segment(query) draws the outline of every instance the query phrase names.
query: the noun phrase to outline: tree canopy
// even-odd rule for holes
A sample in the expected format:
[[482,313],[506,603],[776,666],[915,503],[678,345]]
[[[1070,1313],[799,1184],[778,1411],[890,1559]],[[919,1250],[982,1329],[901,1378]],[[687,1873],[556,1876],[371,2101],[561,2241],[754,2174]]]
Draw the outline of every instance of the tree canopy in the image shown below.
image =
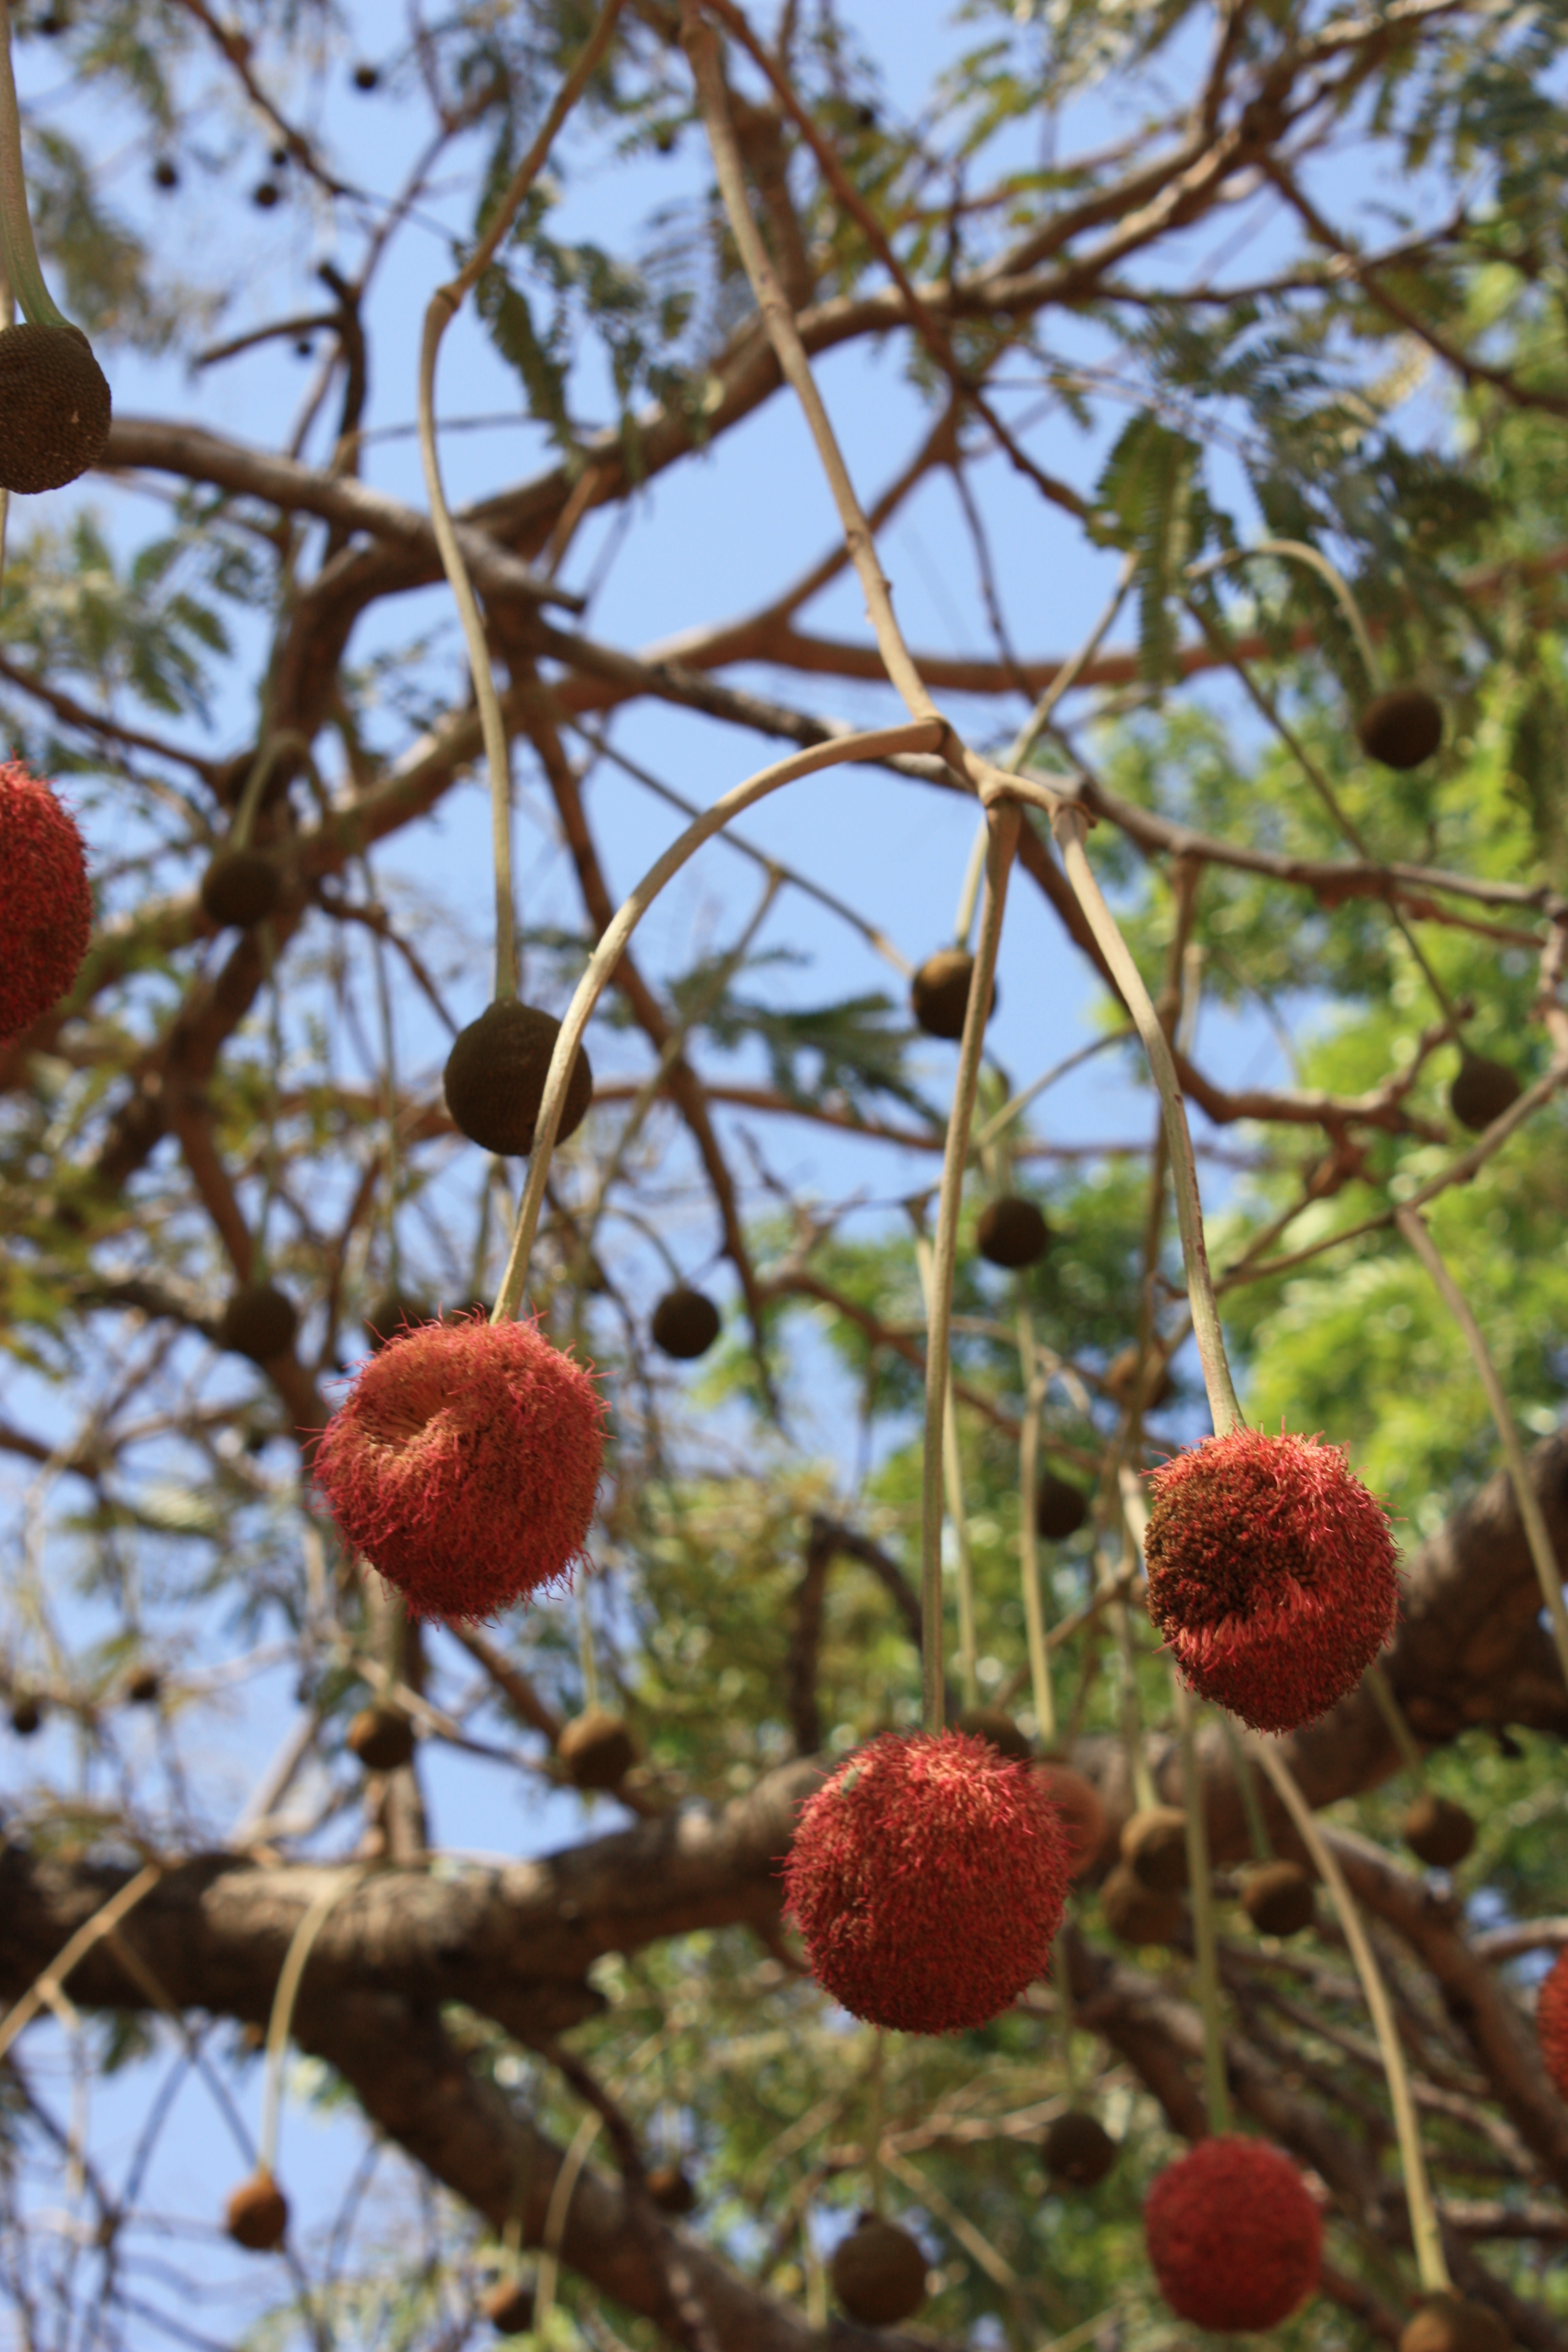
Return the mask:
[[[0,2273],[17,2345],[442,2347],[525,2331],[554,2352],[900,2350],[1158,2352],[1191,2338],[1146,2257],[1148,2189],[1220,2119],[1289,2155],[1326,2229],[1318,2291],[1273,2332],[1294,2349],[1392,2343],[1439,2275],[1531,2352],[1568,2352],[1568,2114],[1534,2036],[1534,1990],[1568,1937],[1565,1129],[1568,922],[1568,14],[1500,0],[971,0],[942,26],[839,0],[454,0],[405,16],[310,0],[14,0],[0,181],[16,132],[44,277],[114,391],[107,443],[73,488],[8,500],[0,604],[0,734],[79,822],[95,903],[71,985],[0,1047],[0,1445],[7,1501],[0,1684]],[[1029,1756],[1068,1767],[1089,1829],[1050,1965],[991,2023],[945,2036],[879,2032],[816,1984],[779,1877],[802,1804],[876,1736],[985,1708]],[[523,1316],[590,1372],[606,1420],[603,1475],[575,1572],[483,1617],[410,1613],[330,1507],[321,1433],[409,1326],[469,1333]],[[1247,1424],[1331,1443],[1391,1515],[1400,1618],[1381,1663],[1325,1716],[1261,1746],[1187,1693],[1144,1603],[1148,1475],[1224,1422],[1219,1331]],[[584,1012],[592,1081],[553,1139],[569,1046],[528,1135],[474,1139],[453,1120],[452,1042],[516,993],[558,1020]],[[919,2314],[870,2334],[828,2275],[858,2212],[909,2231],[931,2265]],[[533,1522],[500,1486],[471,1521],[431,1481],[430,1537],[510,1573]],[[1185,1811],[1173,1890],[1131,1879],[1121,1832],[1158,1803]],[[1260,1933],[1251,1887],[1270,1857],[1315,1881],[1306,1932]],[[1045,2135],[1089,2111],[1118,2145],[1103,2180],[1067,2178]],[[1361,1972],[1363,1921],[1409,2083],[1408,2115]],[[936,987],[943,951],[993,964],[997,1004]],[[236,2222],[230,2192],[277,2173],[288,2224]],[[1218,1330],[1183,1223],[1196,1166]],[[0,872],[0,944],[20,958],[23,889]],[[1415,1812],[1472,1822],[1444,1856]]]

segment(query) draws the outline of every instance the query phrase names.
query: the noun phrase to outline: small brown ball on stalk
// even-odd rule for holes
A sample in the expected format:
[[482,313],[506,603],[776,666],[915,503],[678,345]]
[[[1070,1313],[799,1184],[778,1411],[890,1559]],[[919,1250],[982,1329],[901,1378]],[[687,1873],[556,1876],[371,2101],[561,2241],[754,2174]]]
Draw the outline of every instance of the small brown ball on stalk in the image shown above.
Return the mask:
[[1477,1055],[1462,1045],[1460,1067],[1448,1090],[1448,1105],[1453,1117],[1468,1130],[1479,1134],[1509,1109],[1523,1091],[1520,1080],[1507,1066],[1489,1057]]
[[[963,949],[952,948],[935,951],[918,969],[910,987],[910,1004],[917,1025],[927,1034],[952,1042],[962,1039],[974,967],[974,958]],[[987,1019],[994,1016],[998,997],[994,981]]]
[[159,1700],[163,1686],[161,1673],[153,1664],[143,1663],[131,1671],[124,1686],[124,1696],[129,1704],[138,1706],[152,1706]]
[[1047,1470],[1041,1475],[1036,1494],[1036,1526],[1038,1536],[1048,1540],[1066,1540],[1084,1525],[1089,1514],[1089,1500],[1080,1487]]
[[1421,764],[1439,748],[1443,736],[1443,711],[1436,698],[1420,687],[1405,685],[1377,696],[1363,709],[1356,724],[1357,736],[1366,755],[1396,771],[1408,771]]
[[272,2252],[281,2246],[287,2232],[289,2215],[288,2201],[268,2171],[259,2170],[230,2194],[226,2210],[226,2227],[228,2236],[248,2252]]
[[10,1727],[16,1735],[22,1738],[31,1738],[42,1727],[45,1711],[43,1703],[37,1695],[30,1693],[14,1694],[9,1711]]
[[269,1283],[246,1285],[231,1297],[217,1326],[217,1345],[262,1365],[289,1352],[298,1329],[299,1315],[289,1297]]
[[482,2297],[479,2307],[481,2315],[501,2336],[528,2334],[532,2329],[535,2303],[534,2290],[531,2284],[515,2279],[502,2279],[495,2283]]
[[[531,1151],[560,1023],[547,1013],[511,998],[496,1002],[458,1034],[445,1066],[443,1084],[447,1106],[456,1126],[469,1140],[500,1156],[525,1157]],[[592,1101],[593,1077],[587,1055],[579,1046],[567,1087],[556,1140],[564,1141],[581,1126]]]
[[1009,1270],[1022,1270],[1040,1261],[1049,1248],[1052,1237],[1047,1220],[1033,1202],[1020,1196],[1005,1195],[991,1202],[982,1213],[976,1225],[976,1245],[980,1255],[989,1263]]
[[1514,2339],[1505,2322],[1487,2305],[1448,2292],[1424,2296],[1398,2338],[1398,2352],[1510,2352]]
[[958,1730],[984,1739],[1006,1759],[1031,1762],[1035,1752],[1032,1743],[1013,1717],[1003,1709],[978,1706],[963,1710],[957,1717],[955,1727]]
[[1121,1856],[1142,1886],[1156,1894],[1173,1894],[1187,1888],[1189,1880],[1185,1815],[1181,1808],[1158,1805],[1135,1811],[1123,1825],[1120,1842]]
[[363,60],[354,67],[352,77],[353,87],[362,93],[373,92],[378,86],[381,79],[379,69],[372,63]]
[[[1106,1388],[1116,1402],[1125,1408],[1131,1403],[1139,1376],[1139,1352],[1136,1345],[1131,1345],[1118,1352],[1108,1366],[1104,1378]],[[1167,1364],[1161,1363],[1157,1373],[1152,1362],[1144,1362],[1142,1402],[1144,1412],[1156,1410],[1167,1402],[1173,1393],[1173,1382]]]
[[1116,2162],[1119,2147],[1093,2116],[1081,2110],[1071,2109],[1053,2119],[1042,2137],[1041,2151],[1047,2176],[1057,2186],[1073,2189],[1094,2188],[1108,2176]]
[[165,156],[158,158],[153,164],[151,176],[155,186],[162,191],[171,192],[179,186],[180,177],[177,166],[173,160]]
[[909,2233],[872,2214],[863,2213],[854,2231],[835,2250],[828,2270],[835,2294],[847,2315],[864,2326],[878,2327],[894,2326],[912,2317],[925,2302],[928,2263],[923,2250]]
[[661,1351],[677,1360],[694,1360],[706,1353],[718,1338],[722,1322],[717,1306],[702,1293],[680,1284],[658,1300],[650,1321],[650,1337]]
[[699,2200],[696,2189],[681,2166],[666,2164],[653,2168],[646,2175],[646,2186],[649,2199],[659,2210],[677,2218],[688,2215],[695,2210]]
[[559,1737],[556,1752],[573,1785],[582,1790],[615,1790],[639,1757],[637,1743],[625,1721],[603,1709],[592,1708],[565,1724]]
[[1432,1868],[1453,1869],[1469,1854],[1476,1842],[1476,1822],[1464,1808],[1431,1791],[1424,1790],[1406,1811],[1402,1826],[1403,1839],[1418,1858]]
[[415,1751],[415,1734],[409,1719],[399,1708],[378,1704],[361,1710],[352,1718],[344,1743],[368,1772],[387,1773],[409,1764]]
[[100,459],[108,444],[111,417],[110,390],[85,336],[76,327],[18,323],[0,330],[0,488],[32,496],[74,482]]
[[1315,1916],[1315,1886],[1308,1873],[1290,1862],[1276,1861],[1256,1866],[1245,1874],[1240,1898],[1242,1907],[1258,1933],[1283,1938],[1311,1927]]
[[433,1309],[427,1301],[400,1291],[389,1291],[373,1303],[363,1317],[362,1326],[371,1345],[372,1351],[376,1353],[402,1330],[414,1328],[433,1318]]
[[1068,1878],[1075,1882],[1087,1874],[1099,1861],[1110,1832],[1103,1803],[1093,1784],[1058,1756],[1037,1759],[1033,1767],[1060,1818],[1069,1850]]
[[263,854],[247,848],[230,848],[219,852],[205,869],[200,887],[201,903],[209,919],[216,925],[249,929],[274,913],[281,895],[281,877],[274,861]]
[[1157,1894],[1142,1885],[1127,1864],[1120,1862],[1109,1875],[1100,1892],[1108,1928],[1119,1941],[1134,1946],[1173,1943],[1181,1936],[1186,1910],[1179,1895]]

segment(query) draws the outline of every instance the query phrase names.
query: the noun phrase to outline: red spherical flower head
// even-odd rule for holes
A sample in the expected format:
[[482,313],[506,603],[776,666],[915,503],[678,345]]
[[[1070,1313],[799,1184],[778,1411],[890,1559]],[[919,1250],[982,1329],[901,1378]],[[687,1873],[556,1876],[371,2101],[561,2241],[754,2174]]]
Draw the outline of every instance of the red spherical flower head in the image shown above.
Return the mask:
[[92,908],[82,841],[75,821],[48,785],[15,758],[0,765],[0,1043],[28,1028],[70,988],[85,955],[90,934]]
[[1146,2248],[1163,2295],[1176,2315],[1215,2333],[1263,2331],[1279,2325],[1309,2298],[1320,2280],[1322,2218],[1297,2168],[1284,2154],[1260,2142],[1230,2135],[1204,2140],[1156,2178],[1144,2204]]
[[588,1372],[549,1342],[533,1320],[492,1325],[479,1316],[451,1323],[428,1323],[395,1334],[359,1367],[347,1398],[321,1436],[315,1461],[316,1485],[347,1542],[362,1549],[380,1574],[400,1588],[416,1615],[463,1620],[489,1617],[568,1573],[583,1551],[595,1506],[602,1457],[604,1403]]
[[1024,1988],[1045,1971],[1062,1913],[1071,1857],[1058,1810],[1029,1764],[1006,1759],[984,1738],[951,1730],[942,1735],[881,1735],[847,1761],[804,1805],[785,1867],[786,1912],[800,1927],[816,1981],[850,2012],[877,2025],[938,2035],[981,2026],[1008,2009]]
[[1539,1989],[1535,2016],[1537,2038],[1543,2063],[1559,2093],[1568,2099],[1568,1949],[1563,1950]]
[[1146,1538],[1150,1612],[1191,1686],[1262,1732],[1290,1731],[1322,1716],[1355,1685],[1394,1631],[1397,1612],[1395,1555],[1384,1508],[1350,1470],[1343,1449],[1311,1439],[1238,1429],[1173,1457],[1151,1474],[1154,1494]]

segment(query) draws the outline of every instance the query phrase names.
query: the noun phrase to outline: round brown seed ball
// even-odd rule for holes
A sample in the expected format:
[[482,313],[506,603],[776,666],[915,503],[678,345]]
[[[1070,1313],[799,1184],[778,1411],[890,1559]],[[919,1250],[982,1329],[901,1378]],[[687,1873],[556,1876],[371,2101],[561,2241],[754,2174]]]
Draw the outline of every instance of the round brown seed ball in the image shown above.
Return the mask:
[[647,2173],[646,2185],[649,2198],[658,2209],[675,2217],[685,2216],[694,2210],[699,2201],[696,2189],[683,2168],[678,2165],[661,2165]]
[[358,1712],[351,1721],[344,1742],[367,1771],[385,1774],[407,1765],[414,1755],[416,1743],[412,1724],[400,1709],[375,1704]]
[[163,1686],[161,1675],[155,1666],[144,1663],[132,1670],[126,1680],[124,1694],[128,1703],[140,1706],[149,1706],[156,1703],[161,1696]]
[[1522,1090],[1520,1080],[1507,1066],[1489,1057],[1478,1055],[1462,1047],[1460,1066],[1448,1090],[1448,1105],[1455,1118],[1469,1131],[1481,1132],[1512,1106]]
[[623,1719],[595,1707],[566,1723],[558,1738],[557,1753],[574,1786],[583,1790],[607,1790],[616,1789],[639,1757],[636,1741]]
[[354,67],[352,79],[354,88],[360,91],[367,93],[373,91],[378,87],[380,80],[380,70],[372,63],[363,60]]
[[288,1296],[269,1283],[246,1285],[231,1297],[219,1322],[216,1336],[219,1346],[263,1364],[289,1352],[298,1330],[298,1313]]
[[480,2303],[481,2314],[500,2336],[523,2335],[532,2329],[535,2299],[532,2285],[515,2279],[504,2279],[497,2282],[487,2291]]
[[[444,1089],[447,1108],[459,1131],[484,1149],[502,1156],[525,1156],[531,1151],[551,1060],[561,1024],[551,1014],[510,998],[494,1003],[457,1037],[444,1069]],[[587,1055],[580,1047],[569,1078],[557,1139],[563,1142],[581,1126],[592,1101],[593,1079]]]
[[1114,2166],[1119,2147],[1093,2116],[1080,2110],[1069,2110],[1052,2120],[1042,2137],[1042,2154],[1047,2176],[1057,2185],[1077,2189],[1093,2188],[1105,2179]]
[[1037,1534],[1047,1539],[1063,1540],[1080,1529],[1089,1514],[1089,1498],[1079,1487],[1047,1470],[1041,1475],[1036,1496],[1036,1524]]
[[252,189],[252,202],[258,208],[266,210],[275,207],[280,200],[280,191],[275,183],[268,179],[264,179]]
[[281,895],[281,877],[273,860],[259,852],[243,848],[220,851],[207,867],[199,888],[202,906],[214,924],[248,929],[264,920],[275,910]]
[[1260,1933],[1275,1937],[1288,1937],[1311,1927],[1315,1914],[1315,1888],[1307,1873],[1290,1862],[1274,1861],[1247,1871],[1240,1896],[1243,1910]]
[[[1134,1343],[1123,1349],[1111,1360],[1104,1376],[1106,1388],[1115,1401],[1125,1408],[1131,1403],[1138,1377],[1139,1351]],[[1167,1364],[1162,1364],[1156,1375],[1151,1363],[1145,1362],[1142,1402],[1144,1411],[1155,1410],[1168,1402],[1173,1392],[1173,1382]]]
[[962,1711],[957,1717],[955,1727],[958,1730],[984,1739],[1005,1758],[1011,1760],[1029,1761],[1034,1756],[1033,1745],[1011,1716],[1001,1709],[978,1706]]
[[1035,1203],[1022,1197],[1007,1195],[991,1202],[980,1216],[976,1229],[976,1244],[980,1255],[989,1263],[1011,1270],[1023,1269],[1038,1262],[1047,1254],[1052,1236],[1046,1219]]
[[870,2214],[862,2214],[856,2229],[836,2250],[828,2272],[836,2296],[850,2318],[866,2326],[889,2326],[912,2317],[925,2301],[928,2265],[923,2250],[908,2232]]
[[19,1737],[30,1738],[39,1730],[44,1719],[44,1706],[36,1695],[28,1693],[14,1696],[10,1707],[9,1718],[12,1730]]
[[1487,2305],[1447,2292],[1424,2297],[1399,2336],[1398,2352],[1510,2352],[1513,2337],[1505,2322]]
[[1159,1805],[1136,1811],[1123,1825],[1120,1842],[1121,1858],[1143,1887],[1155,1894],[1169,1895],[1185,1888],[1189,1883],[1185,1815],[1181,1808]]
[[1179,1937],[1184,1918],[1184,1906],[1178,1895],[1157,1894],[1143,1885],[1126,1863],[1119,1863],[1107,1877],[1100,1892],[1108,1928],[1118,1940],[1132,1946],[1172,1943]]
[[1417,1857],[1431,1867],[1448,1869],[1464,1861],[1474,1846],[1477,1833],[1475,1821],[1464,1808],[1431,1791],[1422,1791],[1406,1811],[1402,1827],[1405,1841]]
[[1379,695],[1364,707],[1355,725],[1358,738],[1366,755],[1394,770],[1406,771],[1419,765],[1437,750],[1443,739],[1443,713],[1439,702],[1423,688],[1405,685]]
[[269,2252],[280,2247],[286,2235],[289,2215],[288,2202],[270,2174],[259,2170],[230,2194],[226,2210],[226,2227],[229,2237],[247,2251]]
[[161,190],[171,191],[179,186],[180,175],[176,164],[169,157],[160,157],[154,163],[151,175],[154,184]]
[[678,1360],[692,1360],[705,1354],[720,1335],[721,1318],[717,1306],[703,1294],[681,1284],[658,1300],[650,1321],[650,1334],[655,1344],[666,1354]]
[[78,479],[102,457],[108,442],[111,415],[111,392],[85,337],[79,329],[20,323],[0,330],[0,488],[29,496],[59,488]]
[[[952,1042],[963,1038],[974,960],[965,950],[952,948],[936,951],[921,965],[911,983],[910,1004],[917,1024],[926,1034]],[[994,982],[988,1019],[994,1016],[997,1002],[997,992]]]

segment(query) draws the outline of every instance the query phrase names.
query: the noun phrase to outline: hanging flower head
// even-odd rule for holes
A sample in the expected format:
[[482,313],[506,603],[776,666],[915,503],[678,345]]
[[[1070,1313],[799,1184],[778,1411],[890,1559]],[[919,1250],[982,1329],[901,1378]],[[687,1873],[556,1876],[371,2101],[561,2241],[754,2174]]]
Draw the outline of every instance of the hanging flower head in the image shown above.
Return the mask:
[[604,1403],[588,1371],[550,1343],[534,1321],[489,1323],[479,1316],[452,1323],[430,1322],[397,1333],[360,1365],[345,1403],[329,1423],[316,1454],[315,1481],[341,1531],[405,1598],[415,1614],[462,1620],[488,1617],[568,1574],[584,1549],[595,1507],[602,1458]]
[[26,1029],[70,989],[85,956],[90,934],[92,909],[82,839],[74,819],[48,783],[38,779],[17,759],[0,762],[0,1044]]
[[985,1739],[951,1730],[939,1736],[882,1734],[847,1760],[805,1804],[784,1870],[787,1911],[800,1927],[816,1981],[854,2015],[899,2031],[937,2034],[975,2028],[1002,2013],[1046,1968],[1062,1914],[1070,1861],[1068,1835],[1042,1780],[1027,1763],[1005,1760]]
[[1319,2282],[1323,2221],[1298,2169],[1284,2154],[1260,2141],[1224,2134],[1204,2140],[1157,2177],[1144,2204],[1147,2251],[1163,2295],[1173,2312],[1194,2326],[1219,2333],[1261,2331],[1278,2326],[1307,2300]]
[[1289,1731],[1321,1717],[1353,1687],[1391,1635],[1398,1611],[1395,1554],[1384,1507],[1351,1471],[1343,1449],[1311,1439],[1238,1429],[1173,1457],[1152,1474],[1154,1496],[1146,1538],[1150,1612],[1191,1686],[1262,1732]]

